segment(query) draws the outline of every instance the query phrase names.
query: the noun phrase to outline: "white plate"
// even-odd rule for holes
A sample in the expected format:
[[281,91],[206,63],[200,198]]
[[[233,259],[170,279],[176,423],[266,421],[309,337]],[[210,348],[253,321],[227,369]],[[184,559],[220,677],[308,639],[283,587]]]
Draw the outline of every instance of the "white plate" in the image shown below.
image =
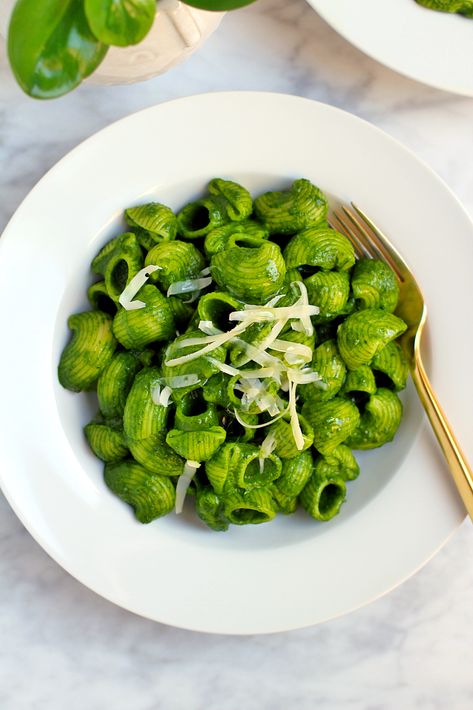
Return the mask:
[[411,0],[307,0],[321,16],[338,32],[359,49],[392,69],[431,86],[464,95],[473,96],[473,19],[430,10]]
[[122,208],[150,197],[177,207],[200,193],[209,178],[216,175],[238,178],[254,191],[285,185],[296,176],[306,176],[343,200],[354,199],[389,233],[408,258],[424,288],[430,306],[431,376],[471,459],[473,448],[469,430],[473,383],[470,373],[472,344],[471,322],[472,224],[459,203],[442,182],[411,153],[373,126],[337,109],[301,98],[263,93],[223,93],[186,98],[145,110],[110,126],[76,148],[42,179],[17,211],[0,242],[0,265],[2,393],[0,415],[1,485],[6,496],[29,531],[58,563],[95,592],[138,614],[173,625],[210,632],[265,633],[312,625],[359,607],[399,584],[435,553],[465,516],[441,457],[412,390],[405,396],[406,414],[395,443],[360,456],[363,474],[349,486],[348,502],[335,521],[320,525],[302,513],[259,526],[235,527],[225,534],[208,531],[189,510],[184,517],[172,515],[144,527],[135,521],[129,508],[104,487],[100,463],[87,450],[80,427],[95,413],[87,396],[64,391],[56,381],[56,364],[67,337],[66,318],[72,312],[85,308],[90,260],[104,242],[119,229]]

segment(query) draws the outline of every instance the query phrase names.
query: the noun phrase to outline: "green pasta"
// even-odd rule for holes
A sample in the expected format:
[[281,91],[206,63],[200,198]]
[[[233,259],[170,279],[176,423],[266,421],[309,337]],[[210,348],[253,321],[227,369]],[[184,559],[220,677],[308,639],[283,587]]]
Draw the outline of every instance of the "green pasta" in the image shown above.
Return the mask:
[[400,292],[395,275],[384,262],[357,258],[349,240],[326,223],[328,203],[320,189],[305,178],[295,180],[288,190],[267,192],[253,200],[246,187],[226,178],[210,179],[206,191],[176,213],[158,200],[125,209],[125,219],[131,231],[110,238],[92,261],[92,270],[100,278],[87,289],[92,310],[70,316],[68,323],[73,334],[58,362],[59,383],[73,391],[97,389],[98,416],[83,428],[91,451],[104,462],[104,483],[115,495],[134,509],[137,520],[146,524],[175,510],[179,514],[188,495],[198,519],[212,531],[224,532],[228,527],[269,522],[277,515],[291,515],[301,508],[307,512],[306,523],[328,521],[337,515],[360,469],[352,450],[377,448],[393,440],[402,418],[402,404],[397,394],[406,385],[408,366],[397,339],[408,326],[394,314]]
[[148,523],[167,514],[173,509],[175,501],[175,489],[169,478],[152,473],[139,464],[133,461],[126,461],[118,463],[109,463],[105,465],[104,477],[106,484],[112,492],[134,508],[136,517],[141,523]]
[[399,288],[396,277],[388,265],[383,262],[370,259],[361,259],[354,267],[351,279],[351,283],[354,297],[358,302],[360,307],[382,309],[392,313],[396,308],[399,296]]
[[173,312],[167,300],[154,285],[144,285],[138,293],[139,298],[146,304],[145,309],[133,310],[120,309],[113,320],[113,331],[117,340],[127,349],[141,349],[152,343],[167,340],[175,333],[175,326]]
[[275,243],[260,238],[236,235],[230,238],[227,248],[214,255],[211,260],[212,275],[218,285],[236,297],[247,302],[261,304],[266,302],[279,291],[283,284],[286,271],[285,263],[279,248]]
[[313,467],[312,456],[309,450],[298,454],[292,458],[283,460],[281,474],[274,484],[274,488],[289,498],[297,498],[311,476]]
[[109,295],[105,281],[102,280],[95,283],[90,286],[87,292],[89,301],[93,309],[99,310],[112,316],[116,314],[118,308],[117,304]]
[[457,13],[469,18],[473,18],[473,0],[417,0],[415,1],[427,8],[438,11],[449,13]]
[[156,264],[160,266],[159,270],[150,275],[150,280],[157,282],[164,291],[167,291],[172,284],[179,281],[196,278],[204,266],[204,258],[196,247],[191,243],[177,241],[168,242],[162,242],[153,247],[148,253],[145,260],[145,266]]
[[199,462],[208,460],[224,442],[226,437],[225,430],[219,426],[214,426],[206,429],[186,431],[175,429],[170,430],[166,437],[166,442],[176,453],[184,458]]
[[224,531],[228,529],[229,523],[225,516],[223,501],[210,486],[197,491],[195,504],[197,516],[210,528],[216,531]]
[[310,302],[318,305],[320,309],[320,313],[314,317],[314,322],[325,322],[333,319],[339,315],[346,313],[349,309],[348,302],[350,291],[350,281],[348,273],[344,271],[327,271],[329,272],[320,271],[307,278],[304,282],[307,288]]
[[325,221],[327,214],[328,206],[326,198],[320,190],[306,179],[299,179],[294,182],[289,190],[285,192],[268,192],[256,199],[254,205],[255,213],[263,224],[269,229],[270,233],[293,234],[307,227],[314,226]]
[[304,488],[299,498],[302,505],[307,512],[315,519],[321,521],[328,521],[338,514],[346,496],[346,485],[343,479],[339,476],[331,476],[327,478],[318,476],[314,473]]
[[252,524],[258,524],[272,520],[275,516],[277,512],[277,506],[274,501],[269,490],[261,489],[254,489],[256,490],[234,491],[224,499],[224,509],[226,518],[232,523],[237,525]]
[[285,249],[284,254],[286,265],[289,269],[302,267],[311,268],[316,267],[324,271],[334,270],[339,271],[347,271],[354,265],[355,261],[354,249],[351,243],[345,236],[326,226],[322,226],[318,228],[309,228],[296,234],[290,241]]
[[314,350],[312,361],[313,369],[320,375],[320,381],[300,386],[300,393],[303,400],[313,404],[317,402],[326,401],[332,399],[341,389],[345,380],[347,369],[345,364],[338,350],[335,340],[326,340]]
[[237,183],[219,178],[215,178],[208,183],[208,190],[213,199],[221,206],[230,220],[238,222],[249,217],[253,210],[253,205],[250,193],[242,186]]
[[333,399],[321,403],[316,407],[312,407],[307,401],[302,408],[302,412],[314,429],[314,446],[320,453],[325,454],[331,453],[335,447],[346,440],[356,429],[359,423],[360,415],[358,408],[349,399],[336,395]]
[[402,404],[396,393],[384,388],[379,388],[370,398],[365,407],[357,427],[346,440],[347,445],[355,449],[370,449],[379,447],[392,440],[399,426],[402,415]]
[[102,373],[97,383],[97,394],[100,410],[104,417],[109,418],[113,418],[122,417],[123,415],[129,391],[132,387],[135,376],[142,366],[139,356],[132,352],[120,352],[115,354],[110,362]]
[[83,428],[90,448],[97,457],[106,462],[115,462],[125,458],[129,453],[125,436],[121,430],[112,422],[91,422]]
[[58,368],[58,377],[62,386],[70,390],[77,392],[91,389],[112,358],[116,345],[116,341],[112,331],[112,319],[101,311],[92,311],[69,316],[68,325],[73,334],[71,340],[62,352]]
[[134,440],[142,440],[165,430],[168,413],[167,408],[155,402],[153,395],[161,382],[161,374],[158,368],[153,367],[141,370],[136,376],[127,398],[124,410],[123,419],[124,430],[127,437]]
[[365,309],[349,315],[345,321],[339,326],[337,339],[339,351],[348,368],[353,369],[365,364],[369,364],[385,345],[401,335],[407,328],[406,324],[398,317],[379,309]]
[[131,454],[135,460],[151,472],[166,476],[179,476],[183,470],[184,461],[166,442],[166,434],[162,431],[142,439],[133,439],[127,436],[127,443]]
[[204,247],[206,255],[210,258],[215,254],[223,250],[227,247],[228,242],[231,237],[237,234],[243,234],[247,236],[255,237],[261,239],[267,239],[269,235],[269,230],[259,223],[253,220],[243,220],[239,222],[231,222],[214,229],[205,236]]
[[120,295],[133,276],[140,270],[143,264],[143,257],[141,248],[137,238],[133,233],[125,233],[111,240],[99,253],[94,259],[92,263],[92,269],[95,273],[103,276],[109,297],[117,303]]
[[408,364],[404,356],[401,348],[397,342],[391,341],[378,352],[371,362],[371,367],[379,381],[379,375],[384,375],[384,382],[394,387],[397,392],[405,388],[409,371]]
[[125,210],[125,218],[129,226],[135,230],[137,238],[141,246],[147,250],[151,249],[156,244],[163,241],[174,240],[177,233],[177,218],[169,207],[161,204],[154,202],[129,208]]

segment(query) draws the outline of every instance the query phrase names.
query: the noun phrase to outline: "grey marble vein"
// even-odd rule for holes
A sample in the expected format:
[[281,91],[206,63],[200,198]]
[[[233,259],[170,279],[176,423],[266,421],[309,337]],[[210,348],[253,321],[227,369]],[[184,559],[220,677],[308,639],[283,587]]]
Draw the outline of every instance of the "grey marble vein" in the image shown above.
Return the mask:
[[[0,497],[0,708],[4,710],[162,710],[390,710],[470,710],[473,706],[473,532],[468,521],[428,565],[395,591],[356,613],[315,628],[263,637],[212,636],[175,629],[137,617],[114,606],[87,590],[56,565],[29,536],[4,499]],[[427,88],[377,64],[339,37],[301,0],[260,0],[254,5],[226,17],[219,30],[196,55],[164,76],[133,86],[99,87],[89,84],[57,102],[32,102],[21,93],[10,76],[3,47],[0,56],[0,230],[34,184],[52,165],[77,143],[109,123],[148,105],[197,92],[242,89],[288,92],[328,102],[370,120],[410,147],[441,175],[473,215],[473,100]]]

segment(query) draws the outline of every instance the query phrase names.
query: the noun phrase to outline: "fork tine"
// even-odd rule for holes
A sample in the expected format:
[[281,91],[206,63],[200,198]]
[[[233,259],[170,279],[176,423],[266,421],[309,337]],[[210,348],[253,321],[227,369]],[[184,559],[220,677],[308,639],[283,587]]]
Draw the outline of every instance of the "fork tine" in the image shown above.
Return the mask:
[[372,258],[387,261],[388,265],[394,268],[395,273],[399,276],[397,268],[395,268],[390,258],[386,256],[385,252],[381,249],[378,241],[373,239],[363,223],[363,222],[358,219],[357,215],[345,206],[342,206],[342,210],[351,223],[353,228],[355,228],[357,232],[359,241],[361,241],[369,252]]
[[355,250],[356,255],[360,258],[370,258],[370,254],[359,241],[357,236],[349,226],[341,218],[339,212],[333,212],[329,218],[329,222],[332,227],[349,238]]
[[[353,218],[359,228],[364,230],[371,242],[375,244],[380,253],[381,257],[388,263],[398,276],[401,281],[404,281],[404,276],[407,266],[401,256],[383,233],[356,204],[352,202],[352,207],[358,216]],[[367,232],[366,225],[371,232],[372,236]]]

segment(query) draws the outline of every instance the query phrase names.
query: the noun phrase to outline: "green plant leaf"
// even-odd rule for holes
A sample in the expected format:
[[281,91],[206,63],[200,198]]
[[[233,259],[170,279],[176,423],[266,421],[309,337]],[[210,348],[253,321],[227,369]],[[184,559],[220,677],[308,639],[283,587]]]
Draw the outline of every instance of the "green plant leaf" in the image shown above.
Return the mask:
[[8,55],[13,72],[21,88],[32,97],[46,99],[58,97],[74,89],[82,80],[93,72],[103,59],[108,47],[97,40],[91,32],[86,19],[82,0],[17,0],[10,21],[8,35]]
[[144,38],[151,28],[156,14],[156,0],[85,0],[85,11],[90,27],[98,39],[110,45],[123,46],[136,44]]
[[250,4],[256,0],[183,0],[184,3],[200,9],[215,11],[226,11],[236,9]]

